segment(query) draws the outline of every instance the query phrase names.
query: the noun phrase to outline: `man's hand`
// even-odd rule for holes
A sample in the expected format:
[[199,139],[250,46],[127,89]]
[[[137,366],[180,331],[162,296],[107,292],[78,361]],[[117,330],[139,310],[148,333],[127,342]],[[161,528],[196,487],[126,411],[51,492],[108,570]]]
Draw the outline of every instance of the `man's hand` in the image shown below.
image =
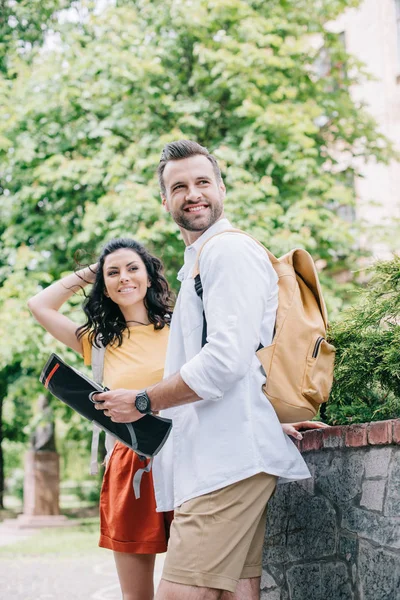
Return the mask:
[[330,426],[322,422],[314,421],[301,421],[303,422],[291,423],[282,423],[281,425],[283,430],[286,434],[291,436],[300,441],[303,437],[299,431],[301,429],[309,430],[310,429],[322,429],[327,428]]
[[95,403],[95,408],[98,410],[103,410],[105,415],[110,417],[113,422],[125,423],[136,421],[145,416],[137,410],[135,404],[136,396],[139,390],[116,389],[94,395]]

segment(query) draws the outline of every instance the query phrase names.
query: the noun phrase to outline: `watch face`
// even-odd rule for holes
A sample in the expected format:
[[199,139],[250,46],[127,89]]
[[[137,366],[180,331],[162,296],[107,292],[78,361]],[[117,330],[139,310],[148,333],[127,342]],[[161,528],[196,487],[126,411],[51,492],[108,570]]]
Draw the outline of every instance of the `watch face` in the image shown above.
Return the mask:
[[139,412],[144,412],[148,410],[148,406],[149,404],[147,398],[144,396],[138,395],[136,399],[136,407]]

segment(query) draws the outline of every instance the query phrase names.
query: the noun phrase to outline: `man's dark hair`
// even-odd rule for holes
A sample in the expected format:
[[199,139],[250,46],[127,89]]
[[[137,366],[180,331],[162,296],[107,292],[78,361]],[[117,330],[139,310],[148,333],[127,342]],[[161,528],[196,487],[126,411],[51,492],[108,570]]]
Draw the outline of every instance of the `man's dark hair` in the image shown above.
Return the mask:
[[169,161],[180,160],[198,155],[206,156],[212,165],[218,183],[222,179],[221,172],[216,159],[207,149],[196,142],[189,140],[179,140],[167,144],[163,149],[157,171],[159,183],[162,195],[166,196],[166,190],[163,177],[165,166]]

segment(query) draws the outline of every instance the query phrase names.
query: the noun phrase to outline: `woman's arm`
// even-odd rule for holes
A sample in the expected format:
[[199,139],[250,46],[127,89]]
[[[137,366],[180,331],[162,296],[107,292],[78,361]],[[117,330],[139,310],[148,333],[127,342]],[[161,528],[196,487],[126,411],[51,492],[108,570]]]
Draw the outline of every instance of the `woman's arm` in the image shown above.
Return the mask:
[[80,354],[82,354],[82,341],[78,339],[76,335],[77,325],[70,319],[59,312],[60,307],[76,292],[90,283],[94,283],[97,266],[98,265],[94,264],[69,275],[52,284],[31,298],[28,302],[28,306],[33,316],[52,336]]

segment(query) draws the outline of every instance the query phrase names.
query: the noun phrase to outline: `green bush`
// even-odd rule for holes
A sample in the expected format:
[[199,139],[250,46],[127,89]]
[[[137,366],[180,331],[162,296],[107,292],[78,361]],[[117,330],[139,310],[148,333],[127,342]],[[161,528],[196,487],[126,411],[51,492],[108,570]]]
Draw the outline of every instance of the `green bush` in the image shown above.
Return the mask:
[[100,496],[100,486],[98,480],[95,480],[86,482],[81,482],[77,486],[75,492],[76,495],[82,503],[91,504],[98,504]]
[[89,505],[97,505],[99,502],[101,483],[98,477],[85,480],[63,480],[60,487],[61,497],[61,505],[64,507],[69,507],[72,505],[88,506]]
[[330,401],[327,408],[327,418],[331,424],[343,424],[353,422],[362,422],[400,417],[400,363],[399,359],[400,339],[400,257],[396,256],[391,260],[375,264],[370,270],[371,278],[366,288],[361,291],[360,302],[354,307],[344,312],[341,319],[334,323],[331,330],[331,340],[337,349],[335,377]]
[[21,468],[16,468],[11,472],[10,476],[6,478],[5,483],[6,483],[5,487],[7,495],[12,496],[22,502],[24,493],[24,470]]

